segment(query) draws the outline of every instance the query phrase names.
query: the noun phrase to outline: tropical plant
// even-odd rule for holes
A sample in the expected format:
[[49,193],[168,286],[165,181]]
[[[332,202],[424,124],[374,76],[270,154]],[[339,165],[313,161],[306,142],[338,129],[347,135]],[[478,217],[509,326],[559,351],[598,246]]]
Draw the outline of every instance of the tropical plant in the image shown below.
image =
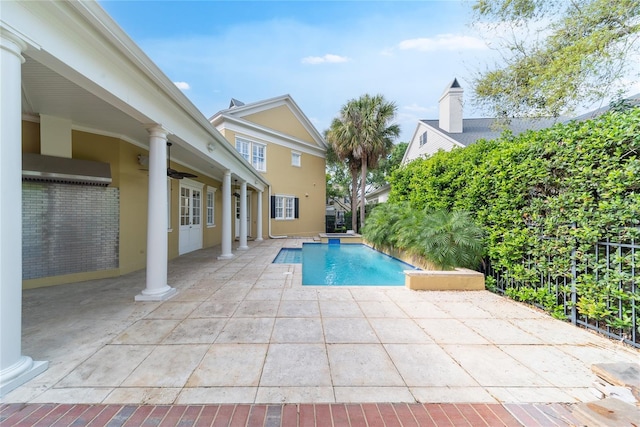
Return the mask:
[[357,194],[357,190],[358,174],[361,168],[362,163],[360,159],[356,157],[350,147],[353,136],[350,134],[345,122],[337,118],[332,121],[330,129],[325,132],[326,138],[331,147],[330,152],[346,165],[351,176],[351,183],[350,187],[351,191],[350,201],[352,214],[351,221],[352,225],[350,229],[357,230],[357,218],[353,213],[357,212],[357,205],[358,201]]
[[394,204],[387,203],[377,206],[371,213],[363,230],[363,235],[367,241],[377,247],[401,250],[420,257],[436,268],[445,270],[461,267],[474,268],[478,266],[483,254],[483,230],[477,226],[467,212],[460,211],[450,212],[446,210],[429,211],[412,209],[408,202]]
[[[375,168],[382,157],[387,155],[393,147],[393,140],[398,137],[401,128],[396,124],[389,124],[394,119],[397,108],[395,104],[386,100],[382,95],[371,96],[366,94],[359,98],[350,100],[341,108],[339,116],[333,120],[330,128],[326,133],[327,139],[340,159],[349,163],[349,168],[352,174],[352,212],[356,212],[355,200],[357,195],[356,186],[357,179],[356,166],[361,171],[360,192],[361,206],[365,206],[365,199],[366,181],[368,168]],[[360,223],[362,227],[365,222],[365,210],[360,209]],[[352,225],[356,227],[356,220],[352,218]]]
[[470,268],[477,268],[482,258],[483,252],[483,230],[475,224],[469,213],[464,211],[450,211],[443,209],[425,213],[422,225],[416,232],[415,247],[420,251],[422,256],[439,268],[445,270],[461,267]]

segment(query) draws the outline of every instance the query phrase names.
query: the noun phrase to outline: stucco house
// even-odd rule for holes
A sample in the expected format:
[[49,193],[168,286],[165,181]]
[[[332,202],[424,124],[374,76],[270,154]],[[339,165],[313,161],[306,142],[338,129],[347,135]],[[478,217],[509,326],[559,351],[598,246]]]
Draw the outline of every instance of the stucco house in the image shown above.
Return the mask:
[[[251,192],[246,195],[248,214],[245,219],[248,236],[268,237],[287,236],[291,237],[314,236],[325,231],[325,198],[326,191],[325,172],[326,142],[289,94],[276,97],[246,104],[235,99],[231,100],[229,108],[218,112],[210,118],[211,123],[269,184],[268,191],[262,194]],[[255,208],[259,204],[270,207],[265,215],[260,217]],[[236,197],[236,221],[240,222],[240,197]],[[263,221],[264,236],[257,229],[257,220]]]
[[[225,133],[267,144],[267,171],[259,171],[226,139],[95,1],[2,1],[0,20],[0,142],[0,396],[5,394],[47,369],[47,362],[35,362],[21,350],[22,289],[120,276],[146,267],[146,277],[136,291],[135,301],[162,301],[177,293],[168,281],[167,260],[192,251],[220,245],[219,258],[232,258],[235,251],[247,249],[247,238],[265,239],[269,234],[269,194],[283,197],[284,206],[275,206],[276,216],[299,216],[301,221],[275,221],[272,232],[299,236],[322,229],[322,221],[316,220],[314,202],[318,198],[319,217],[324,217],[324,177],[315,170],[324,170],[323,143],[289,96],[243,110],[249,117],[225,113]],[[297,152],[300,167],[291,165]],[[285,196],[298,200],[293,207]]]

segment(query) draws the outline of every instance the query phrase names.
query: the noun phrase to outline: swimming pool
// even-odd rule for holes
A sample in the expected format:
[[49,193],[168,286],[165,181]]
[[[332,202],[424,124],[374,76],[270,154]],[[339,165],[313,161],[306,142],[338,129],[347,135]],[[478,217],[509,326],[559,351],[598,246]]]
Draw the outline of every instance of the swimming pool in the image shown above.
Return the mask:
[[298,264],[302,263],[302,248],[282,248],[276,257],[273,261],[273,263],[279,263],[292,264],[290,263]]
[[297,263],[301,262],[303,275],[301,284],[309,286],[403,286],[405,282],[403,270],[417,269],[397,259],[381,253],[363,244],[334,244],[304,243],[302,249],[282,249],[273,262]]

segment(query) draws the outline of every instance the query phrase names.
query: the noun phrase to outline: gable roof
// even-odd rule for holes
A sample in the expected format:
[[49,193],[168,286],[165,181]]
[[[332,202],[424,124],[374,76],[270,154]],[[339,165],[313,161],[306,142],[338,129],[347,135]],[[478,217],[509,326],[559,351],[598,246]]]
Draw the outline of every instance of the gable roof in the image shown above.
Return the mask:
[[[279,138],[294,141],[299,144],[315,149],[326,151],[327,143],[312,123],[289,94],[288,94],[251,103],[244,103],[232,97],[230,108],[218,112],[209,119],[214,126],[219,126],[225,122],[238,124],[246,128],[270,134]],[[286,106],[289,110],[296,118],[314,141],[315,146],[306,141],[301,140],[290,135],[286,135],[279,131],[267,128],[244,118],[251,115],[282,106]]]
[[[592,119],[605,113],[611,109],[611,103],[605,106],[583,114],[576,117],[571,120],[581,121]],[[638,93],[623,99],[626,104],[632,107],[636,107],[640,106],[640,93]]]
[[537,130],[549,127],[558,121],[555,119],[537,119],[517,118],[511,119],[509,124],[503,127],[499,127],[498,120],[494,118],[472,118],[470,119],[463,119],[463,133],[450,133],[445,131],[438,126],[439,120],[419,120],[423,123],[449,138],[461,146],[465,147],[481,139],[491,140],[499,137],[505,129],[510,130],[515,136],[527,130]]

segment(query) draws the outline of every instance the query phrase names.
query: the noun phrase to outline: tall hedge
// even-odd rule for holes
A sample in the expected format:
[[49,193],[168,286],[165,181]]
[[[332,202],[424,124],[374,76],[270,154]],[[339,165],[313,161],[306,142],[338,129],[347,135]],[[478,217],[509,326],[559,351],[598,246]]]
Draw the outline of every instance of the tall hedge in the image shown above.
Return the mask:
[[570,122],[539,131],[530,131],[514,137],[506,133],[495,141],[480,141],[466,148],[437,153],[429,158],[416,160],[395,172],[391,179],[390,203],[407,201],[415,208],[465,210],[475,215],[477,222],[486,230],[488,255],[494,267],[517,268],[524,255],[537,247],[536,237],[541,234],[574,239],[580,244],[587,245],[605,237],[609,233],[617,234],[620,227],[637,226],[640,222],[640,107],[621,112],[610,112],[594,120]]

